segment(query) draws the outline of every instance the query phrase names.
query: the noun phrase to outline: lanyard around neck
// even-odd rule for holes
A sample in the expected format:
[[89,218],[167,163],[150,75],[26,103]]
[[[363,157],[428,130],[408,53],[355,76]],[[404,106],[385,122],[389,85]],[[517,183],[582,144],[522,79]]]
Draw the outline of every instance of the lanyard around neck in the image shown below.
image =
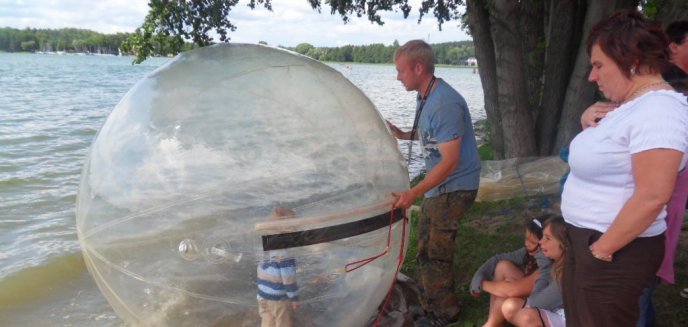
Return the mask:
[[408,160],[407,166],[410,166],[411,160],[412,151],[412,147],[413,141],[415,137],[419,122],[420,115],[434,84],[436,80],[436,76],[433,76],[429,83],[429,84],[423,95],[420,99],[420,102],[416,110],[414,121],[408,145],[408,155],[407,162]]

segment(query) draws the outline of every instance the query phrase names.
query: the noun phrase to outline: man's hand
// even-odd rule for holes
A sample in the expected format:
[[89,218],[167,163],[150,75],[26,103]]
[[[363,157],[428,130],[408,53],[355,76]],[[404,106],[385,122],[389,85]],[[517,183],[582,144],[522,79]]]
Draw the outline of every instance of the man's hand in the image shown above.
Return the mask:
[[386,123],[388,127],[391,131],[393,135],[397,138],[402,138],[403,134],[403,132],[397,127],[393,124],[387,120],[385,120]]
[[414,190],[407,190],[409,191],[399,192],[393,192],[390,194],[396,198],[396,200],[394,204],[394,208],[399,208],[406,209],[410,207],[410,206],[414,204],[418,197],[413,191]]

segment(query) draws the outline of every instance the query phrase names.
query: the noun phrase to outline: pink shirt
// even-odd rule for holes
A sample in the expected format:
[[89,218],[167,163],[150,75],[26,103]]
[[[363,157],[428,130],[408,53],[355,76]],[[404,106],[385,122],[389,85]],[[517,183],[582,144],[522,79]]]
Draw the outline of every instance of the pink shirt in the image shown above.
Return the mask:
[[666,207],[667,213],[666,219],[667,227],[665,234],[665,253],[664,258],[657,275],[664,283],[675,284],[674,273],[674,264],[675,254],[677,247],[682,224],[684,219],[684,215],[686,208],[686,203],[688,199],[688,169],[684,169],[678,176],[672,196]]

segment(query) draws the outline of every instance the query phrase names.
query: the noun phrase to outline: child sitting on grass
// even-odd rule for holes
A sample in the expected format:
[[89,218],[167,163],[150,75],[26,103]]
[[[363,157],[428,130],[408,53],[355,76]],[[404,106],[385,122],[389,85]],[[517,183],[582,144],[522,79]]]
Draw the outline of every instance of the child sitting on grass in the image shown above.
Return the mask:
[[539,288],[536,283],[540,276],[540,269],[551,264],[551,260],[547,259],[539,251],[539,242],[542,237],[543,225],[546,219],[555,216],[550,214],[546,214],[534,218],[526,223],[525,234],[525,246],[512,252],[498,254],[487,260],[475,273],[470,286],[471,294],[476,298],[482,290],[490,294],[490,306],[487,320],[484,326],[503,326],[505,318],[502,312],[502,306],[506,299],[514,297],[521,298],[528,296],[534,288]]

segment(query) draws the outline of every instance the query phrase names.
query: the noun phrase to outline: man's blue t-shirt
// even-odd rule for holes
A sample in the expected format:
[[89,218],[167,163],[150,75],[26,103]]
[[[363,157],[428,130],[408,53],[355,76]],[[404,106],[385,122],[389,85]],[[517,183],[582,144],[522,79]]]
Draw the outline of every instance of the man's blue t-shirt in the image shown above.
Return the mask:
[[441,160],[439,149],[439,144],[454,140],[461,137],[460,161],[458,166],[442,183],[426,192],[424,197],[434,197],[448,192],[459,191],[478,190],[480,175],[480,162],[470,113],[463,97],[442,79],[437,79],[437,85],[435,89],[429,96],[422,110],[419,122],[422,155],[424,156],[427,172],[431,171]]

